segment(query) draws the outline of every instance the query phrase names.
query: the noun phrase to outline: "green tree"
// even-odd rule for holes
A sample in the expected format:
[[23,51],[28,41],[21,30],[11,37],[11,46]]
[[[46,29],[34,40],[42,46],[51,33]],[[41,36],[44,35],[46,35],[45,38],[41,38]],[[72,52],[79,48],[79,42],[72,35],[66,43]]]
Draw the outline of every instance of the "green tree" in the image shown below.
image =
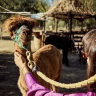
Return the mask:
[[[41,2],[43,1],[41,0],[0,0],[0,6],[4,7],[6,9],[17,12],[22,12],[26,11],[27,12],[31,12],[32,14],[35,13],[44,12],[48,10],[49,6],[48,6],[46,1]],[[8,15],[2,14],[0,16],[0,20],[2,21],[9,17],[11,14],[6,14]],[[4,12],[6,11],[0,8],[0,12]]]

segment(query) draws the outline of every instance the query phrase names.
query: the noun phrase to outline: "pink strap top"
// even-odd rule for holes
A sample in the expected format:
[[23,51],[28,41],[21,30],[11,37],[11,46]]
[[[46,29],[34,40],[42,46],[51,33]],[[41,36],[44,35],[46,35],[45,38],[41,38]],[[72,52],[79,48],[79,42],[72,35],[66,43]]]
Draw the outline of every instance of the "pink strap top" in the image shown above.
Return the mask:
[[27,73],[25,76],[25,80],[28,87],[28,89],[27,96],[96,96],[96,92],[92,92],[90,91],[86,93],[79,93],[69,94],[65,94],[57,93],[46,88],[38,84],[32,75],[33,74]]

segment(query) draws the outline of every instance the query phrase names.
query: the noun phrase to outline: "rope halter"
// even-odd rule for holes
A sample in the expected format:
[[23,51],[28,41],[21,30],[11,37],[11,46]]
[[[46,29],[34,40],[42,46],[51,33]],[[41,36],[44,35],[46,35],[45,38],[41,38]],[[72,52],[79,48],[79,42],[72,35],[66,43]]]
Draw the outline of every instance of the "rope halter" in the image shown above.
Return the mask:
[[20,40],[19,36],[21,29],[26,25],[23,25],[17,30],[16,35],[14,39],[14,43],[15,42],[22,48],[26,50],[28,50],[29,45],[28,43],[28,46],[24,46]]

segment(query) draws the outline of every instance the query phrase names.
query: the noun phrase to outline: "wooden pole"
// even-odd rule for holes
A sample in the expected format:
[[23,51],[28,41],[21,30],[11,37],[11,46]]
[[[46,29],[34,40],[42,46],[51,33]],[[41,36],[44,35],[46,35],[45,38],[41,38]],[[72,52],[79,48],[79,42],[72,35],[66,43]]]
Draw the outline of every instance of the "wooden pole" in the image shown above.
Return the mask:
[[58,20],[57,18],[56,27],[56,34],[58,31]]
[[0,26],[0,38],[2,41],[2,28]]
[[70,45],[70,51],[72,51],[72,42],[71,41],[73,40],[72,29],[72,15],[70,11],[68,15],[69,23],[69,33]]
[[45,25],[46,18],[44,18],[43,27],[44,25],[44,31],[43,29],[44,33],[46,30],[45,29],[46,23]]
[[55,20],[55,32],[57,30],[56,27],[57,26],[56,21],[56,17]]
[[43,45],[42,43],[43,47],[44,46],[44,42],[46,29],[45,26],[46,26],[45,21],[46,23],[46,18],[44,16],[43,27],[42,38]]
[[69,23],[69,29],[68,27],[69,31],[69,35],[71,41],[72,33],[72,15],[70,11],[68,15]]

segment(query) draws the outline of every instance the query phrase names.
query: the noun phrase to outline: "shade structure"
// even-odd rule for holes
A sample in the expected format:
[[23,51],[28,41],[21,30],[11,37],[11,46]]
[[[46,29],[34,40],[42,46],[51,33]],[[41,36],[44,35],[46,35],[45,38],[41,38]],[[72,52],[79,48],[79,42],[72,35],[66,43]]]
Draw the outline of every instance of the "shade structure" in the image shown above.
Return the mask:
[[71,34],[72,28],[72,19],[76,19],[80,21],[83,21],[84,19],[91,18],[95,18],[96,16],[96,12],[94,12],[91,8],[91,10],[84,6],[84,4],[83,4],[78,0],[61,0],[54,5],[46,12],[44,16],[45,18],[50,17],[54,17],[58,19],[68,20],[69,24],[69,31]]
[[44,15],[44,13],[39,13],[35,14],[31,14],[31,17],[35,19],[43,21],[45,19],[41,17],[45,16]]
[[50,17],[54,17],[58,19],[67,20],[68,20],[69,25],[68,30],[69,28],[69,32],[70,34],[69,33],[70,40],[73,39],[72,28],[72,19],[76,19],[82,22],[83,22],[84,19],[91,18],[95,18],[96,20],[96,12],[94,12],[91,8],[91,10],[83,5],[79,0],[61,0],[54,5],[46,12],[44,16],[45,18]]
[[44,16],[47,17],[52,16],[50,17],[54,17],[58,19],[65,19],[70,17],[71,14],[71,18],[81,20],[92,17],[95,17],[96,15],[95,11],[94,13],[93,10],[91,10],[85,7],[84,6],[79,0],[60,0],[59,2],[54,5],[46,12]]

